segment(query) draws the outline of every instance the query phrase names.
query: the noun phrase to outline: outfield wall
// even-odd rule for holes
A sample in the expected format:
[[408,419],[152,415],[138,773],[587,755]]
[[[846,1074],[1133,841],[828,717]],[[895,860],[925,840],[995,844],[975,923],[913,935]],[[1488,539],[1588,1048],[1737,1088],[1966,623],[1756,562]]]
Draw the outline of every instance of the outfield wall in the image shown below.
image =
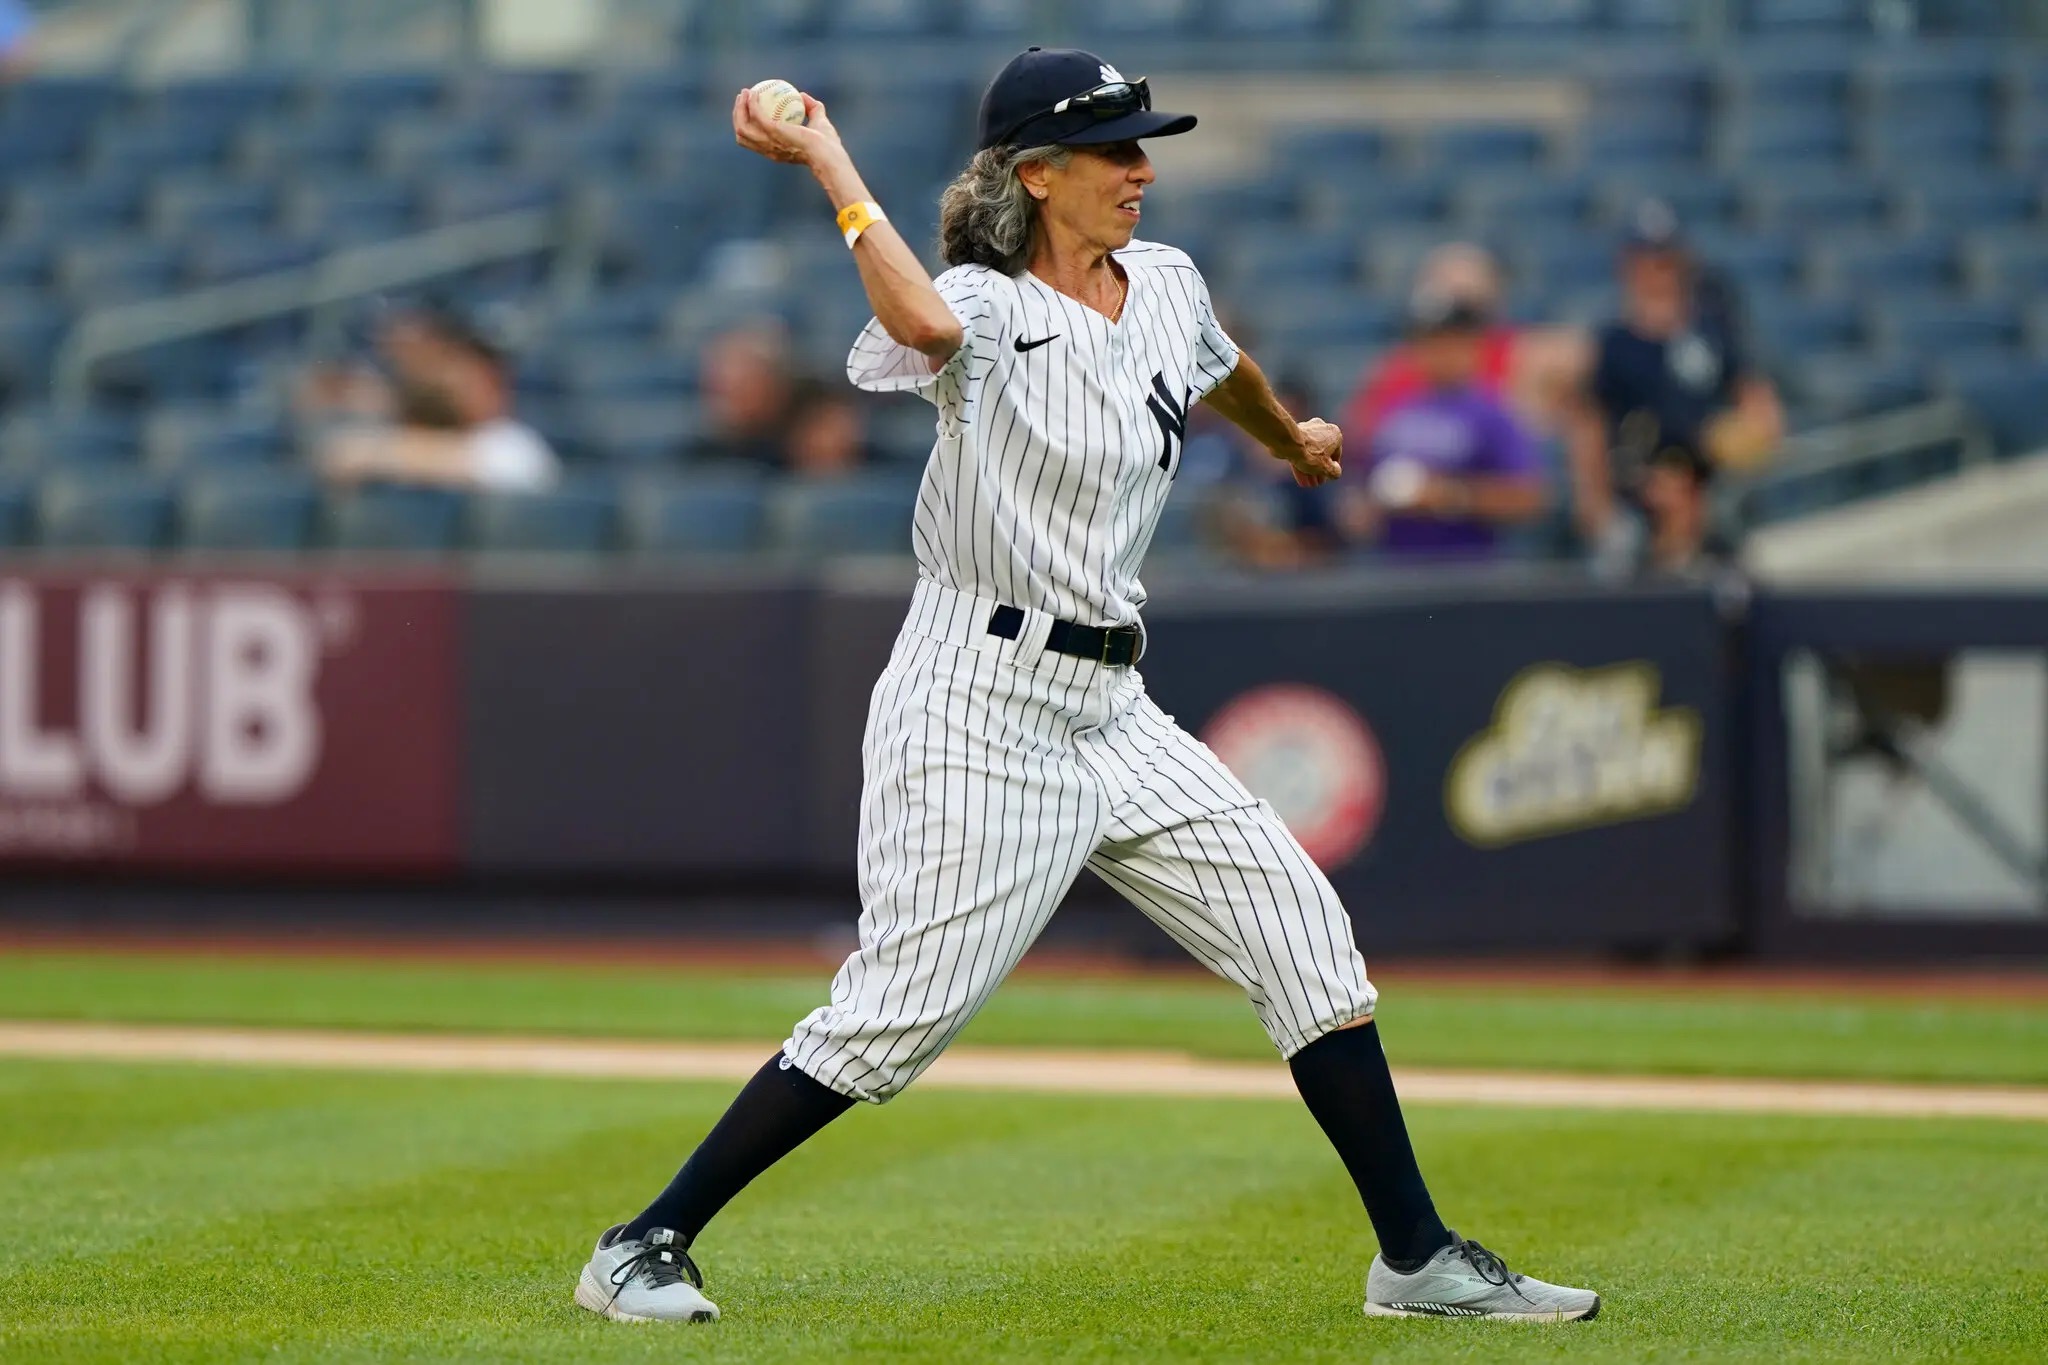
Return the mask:
[[[17,885],[87,879],[150,886],[399,887],[411,893],[483,884],[788,895],[794,888],[850,900],[864,708],[908,596],[903,570],[836,578],[503,579],[337,568],[275,571],[38,569],[0,574],[0,866]],[[1782,698],[1768,667],[1745,667],[1745,628],[1703,588],[1613,591],[1565,581],[1306,579],[1169,583],[1154,602],[1145,672],[1153,695],[1276,807],[1329,872],[1377,952],[1703,948],[1737,941],[1803,943],[1789,924]],[[1810,618],[1774,599],[1755,609],[1777,658]],[[2048,599],[2015,599],[2002,629],[2048,643]]]

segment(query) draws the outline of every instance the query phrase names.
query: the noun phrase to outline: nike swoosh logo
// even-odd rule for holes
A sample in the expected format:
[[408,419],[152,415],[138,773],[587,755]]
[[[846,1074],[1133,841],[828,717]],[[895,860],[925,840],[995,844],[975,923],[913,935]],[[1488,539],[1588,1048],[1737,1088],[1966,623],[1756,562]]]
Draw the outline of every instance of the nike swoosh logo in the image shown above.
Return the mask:
[[1061,334],[1055,334],[1039,340],[1027,342],[1021,337],[1016,338],[1013,343],[1015,350],[1020,354],[1029,352],[1037,348],[1048,344],[1052,341],[1058,339]]

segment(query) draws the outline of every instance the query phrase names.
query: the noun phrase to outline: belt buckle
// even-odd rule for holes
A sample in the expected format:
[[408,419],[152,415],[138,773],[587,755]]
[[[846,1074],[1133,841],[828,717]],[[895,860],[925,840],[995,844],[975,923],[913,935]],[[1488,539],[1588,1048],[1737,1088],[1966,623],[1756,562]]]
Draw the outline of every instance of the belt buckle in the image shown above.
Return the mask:
[[1102,666],[1115,666],[1111,660],[1111,655],[1116,639],[1116,632],[1114,628],[1105,628],[1102,633],[1101,648],[1096,662]]

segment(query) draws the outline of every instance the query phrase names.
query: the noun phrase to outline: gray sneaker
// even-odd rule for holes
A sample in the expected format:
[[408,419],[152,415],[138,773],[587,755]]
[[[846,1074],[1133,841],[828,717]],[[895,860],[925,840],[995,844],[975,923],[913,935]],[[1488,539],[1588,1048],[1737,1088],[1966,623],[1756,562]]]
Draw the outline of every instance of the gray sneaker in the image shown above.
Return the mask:
[[578,1282],[574,1297],[577,1306],[617,1322],[708,1322],[718,1320],[719,1309],[701,1293],[702,1276],[674,1232],[666,1229],[651,1229],[642,1240],[621,1239],[624,1224],[609,1229],[600,1239]]
[[1396,1273],[1376,1254],[1369,1270],[1364,1313],[1369,1316],[1424,1316],[1558,1322],[1590,1320],[1600,1312],[1600,1297],[1592,1291],[1555,1285],[1510,1271],[1498,1256],[1452,1232],[1453,1242],[1412,1274]]

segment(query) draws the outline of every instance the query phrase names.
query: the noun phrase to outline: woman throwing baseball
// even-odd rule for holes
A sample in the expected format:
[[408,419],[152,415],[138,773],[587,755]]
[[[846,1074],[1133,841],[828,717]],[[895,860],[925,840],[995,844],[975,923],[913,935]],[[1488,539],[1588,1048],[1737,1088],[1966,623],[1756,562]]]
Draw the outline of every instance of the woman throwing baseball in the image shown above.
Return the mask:
[[918,392],[936,406],[936,441],[920,488],[912,538],[919,571],[909,614],[869,706],[860,826],[860,941],[821,1008],[799,1022],[650,1207],[602,1236],[577,1286],[578,1304],[614,1319],[708,1321],[718,1316],[686,1249],[743,1186],[858,1101],[884,1102],[917,1078],[1005,979],[1084,867],[1110,883],[1204,964],[1241,987],[1359,1189],[1380,1247],[1366,1278],[1366,1313],[1574,1320],[1597,1313],[1598,1295],[1525,1278],[1441,1222],[1417,1167],[1373,1019],[1376,995],[1335,892],[1274,813],[1150,701],[1135,665],[1145,648],[1139,565],[1177,474],[1189,405],[1206,401],[1313,486],[1339,476],[1340,432],[1325,421],[1296,421],[1216,321],[1204,280],[1181,250],[1133,240],[1154,174],[1140,139],[1188,132],[1195,118],[1152,111],[1148,89],[1087,52],[1030,49],[998,74],[981,103],[978,152],[941,201],[941,251],[950,268],[934,282],[868,192],[820,103],[804,97],[805,123],[764,121],[744,91],[733,106],[738,142],[771,159],[808,166],[829,197],[876,314],[848,357],[848,377],[865,390]]

